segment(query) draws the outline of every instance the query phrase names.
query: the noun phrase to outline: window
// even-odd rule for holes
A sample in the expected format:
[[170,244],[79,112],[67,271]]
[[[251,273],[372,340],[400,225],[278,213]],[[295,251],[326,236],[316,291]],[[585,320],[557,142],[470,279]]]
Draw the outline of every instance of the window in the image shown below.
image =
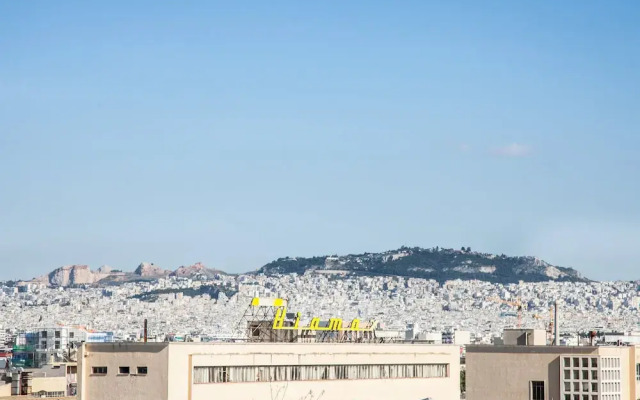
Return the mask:
[[74,332],[70,332],[69,334],[69,338],[73,339],[74,337]]
[[571,371],[569,370],[564,370],[564,379],[567,380],[571,379]]
[[353,379],[417,378],[440,378],[449,376],[449,364],[418,364],[378,365],[310,365],[254,366],[215,366],[211,367],[201,366],[193,367],[194,383],[198,384],[207,383],[278,381],[332,380]]
[[531,381],[531,400],[545,400],[545,393],[544,382],[542,381]]
[[593,370],[591,376],[592,374],[592,380],[597,380],[598,378],[598,372],[597,370]]
[[578,357],[574,357],[573,360],[573,365],[575,368],[579,368],[580,364],[580,359]]
[[597,382],[593,382],[592,384],[591,382],[591,392],[598,392],[598,384]]
[[57,397],[62,397],[66,396],[66,393],[63,391],[55,391],[51,392],[41,391],[36,393],[39,395],[37,396],[42,397],[48,398]]
[[584,368],[588,368],[589,360],[588,358],[582,358],[582,367]]
[[119,369],[119,374],[123,375],[125,374],[129,374],[130,372],[130,367],[126,366],[120,366]]
[[92,367],[92,373],[95,374],[107,374],[107,367]]
[[577,370],[573,370],[573,379],[575,380],[579,380],[580,378],[579,372],[581,371]]
[[47,338],[47,331],[42,331],[41,334],[41,338]]
[[596,358],[591,358],[591,367],[593,368],[597,368],[598,366],[598,359]]
[[290,380],[294,381],[302,379],[301,378],[301,373],[300,368],[299,368],[296,367],[291,369]]
[[145,366],[138,366],[137,369],[137,374],[140,375],[147,375],[148,371],[148,368]]
[[217,374],[216,381],[219,382],[229,382],[229,368],[227,367],[221,367],[216,370]]
[[584,380],[588,380],[589,378],[589,371],[587,370],[583,370],[582,373],[582,379]]
[[564,367],[569,368],[571,365],[571,361],[569,357],[565,357],[563,361],[564,361]]
[[60,341],[55,341],[55,349],[60,349]]
[[636,364],[636,381],[640,381],[640,363],[638,364]]
[[61,336],[61,332],[59,331],[55,331],[54,335],[56,339],[57,338],[60,338]]

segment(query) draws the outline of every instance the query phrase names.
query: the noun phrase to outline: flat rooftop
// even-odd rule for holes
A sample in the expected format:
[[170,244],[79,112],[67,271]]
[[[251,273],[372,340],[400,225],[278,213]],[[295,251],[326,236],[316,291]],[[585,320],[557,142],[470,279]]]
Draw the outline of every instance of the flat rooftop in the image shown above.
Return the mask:
[[523,345],[466,345],[466,353],[530,353],[553,354],[565,354],[569,353],[574,354],[591,354],[602,348],[616,348],[627,347],[625,346],[561,346],[539,345],[531,345],[527,346]]
[[84,343],[85,346],[96,347],[129,347],[140,346],[153,347],[180,346],[357,346],[419,346],[442,347],[458,347],[461,345],[451,344],[434,344],[423,341],[415,341],[383,343],[375,343],[365,342],[361,343],[349,342],[313,342],[309,343],[303,342],[146,342],[130,342],[125,341],[121,342],[93,343]]
[[24,372],[31,372],[33,378],[56,377],[62,377],[66,376],[66,365],[62,364],[60,365],[47,365],[40,368],[24,368]]

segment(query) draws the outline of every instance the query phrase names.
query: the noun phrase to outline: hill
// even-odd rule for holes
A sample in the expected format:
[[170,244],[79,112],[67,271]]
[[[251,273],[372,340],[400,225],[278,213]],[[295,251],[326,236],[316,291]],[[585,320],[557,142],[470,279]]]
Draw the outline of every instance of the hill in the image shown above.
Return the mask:
[[206,266],[199,262],[195,264],[190,266],[182,266],[178,268],[169,275],[171,276],[187,278],[192,278],[201,276],[204,277],[211,278],[218,274],[224,274],[226,273],[220,270],[207,268]]
[[200,263],[189,266],[182,266],[173,271],[165,270],[151,263],[143,262],[132,272],[125,272],[105,266],[101,267],[94,271],[88,265],[71,265],[58,268],[48,274],[34,279],[34,281],[55,287],[69,287],[81,285],[116,285],[128,282],[143,281],[151,281],[168,276],[172,276],[184,278],[211,278],[218,274],[225,274],[225,272],[215,269],[211,269]]
[[365,275],[394,275],[419,278],[434,279],[440,282],[457,279],[470,280],[474,279],[498,283],[516,283],[520,281],[534,282],[543,281],[589,281],[575,269],[555,266],[537,258],[529,256],[515,257],[476,252],[467,247],[459,250],[435,248],[430,249],[401,247],[400,249],[377,253],[352,254],[344,256],[326,256],[306,258],[281,258],[265,265],[256,272],[266,275],[296,273],[300,274],[314,270],[336,270]]

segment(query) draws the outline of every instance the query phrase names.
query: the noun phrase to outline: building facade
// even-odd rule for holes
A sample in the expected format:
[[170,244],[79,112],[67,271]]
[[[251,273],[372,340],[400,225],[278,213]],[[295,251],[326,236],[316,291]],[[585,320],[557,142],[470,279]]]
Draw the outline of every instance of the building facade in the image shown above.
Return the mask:
[[466,387],[468,400],[504,399],[515,400],[637,400],[640,395],[640,355],[635,346],[486,346],[475,345],[466,347]]
[[43,368],[21,368],[6,372],[6,375],[0,379],[0,398],[4,396],[17,396],[21,395],[33,397],[48,398],[57,398],[69,396],[75,396],[77,391],[76,384],[77,366],[73,363],[65,364],[49,365]]
[[459,347],[415,344],[277,343],[127,343],[93,344],[85,343],[79,352],[78,395],[84,400],[121,399],[151,400],[266,399],[291,400],[374,400],[378,399],[415,400],[458,400],[460,392]]
[[64,327],[61,326],[52,328],[43,328],[36,330],[27,332],[23,332],[17,335],[15,344],[12,350],[12,365],[17,367],[36,368],[57,363],[68,362],[75,360],[75,349],[80,346],[83,342],[112,342],[114,337],[113,332],[99,332],[89,331],[82,327]]

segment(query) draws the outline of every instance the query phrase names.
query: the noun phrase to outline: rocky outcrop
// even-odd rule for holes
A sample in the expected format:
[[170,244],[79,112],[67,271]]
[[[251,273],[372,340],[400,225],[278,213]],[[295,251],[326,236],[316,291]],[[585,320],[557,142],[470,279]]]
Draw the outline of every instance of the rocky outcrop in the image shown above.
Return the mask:
[[198,263],[188,266],[182,266],[174,271],[166,270],[159,267],[152,263],[147,262],[143,262],[132,272],[124,272],[105,265],[93,271],[86,265],[70,265],[61,267],[54,270],[48,274],[35,278],[30,282],[43,284],[56,287],[68,287],[78,285],[118,285],[129,282],[140,281],[151,281],[170,276],[188,278],[196,278],[201,277],[208,278],[212,278],[220,274],[225,274],[225,272],[219,270],[207,268],[204,264]]
[[198,276],[213,277],[217,274],[224,274],[224,272],[215,269],[211,269],[207,268],[204,264],[198,262],[190,266],[182,266],[176,269],[170,276],[180,277],[187,278],[192,278]]
[[58,268],[48,274],[47,279],[48,283],[53,286],[61,286],[65,287],[74,285],[91,284],[95,282],[95,277],[93,273],[87,265],[70,265]]
[[113,268],[107,265],[102,265],[104,266],[99,267],[96,272],[100,274],[109,274],[113,272],[114,270]]
[[161,277],[168,276],[172,271],[165,270],[153,264],[154,263],[142,262],[137,268],[134,272],[134,276],[135,275],[142,277]]
[[37,278],[37,281],[44,283],[50,286],[62,287],[66,287],[78,285],[89,285],[97,283],[107,279],[114,280],[121,280],[126,278],[126,273],[116,270],[106,265],[102,266],[93,272],[88,265],[70,265],[58,268],[54,270],[47,275]]

